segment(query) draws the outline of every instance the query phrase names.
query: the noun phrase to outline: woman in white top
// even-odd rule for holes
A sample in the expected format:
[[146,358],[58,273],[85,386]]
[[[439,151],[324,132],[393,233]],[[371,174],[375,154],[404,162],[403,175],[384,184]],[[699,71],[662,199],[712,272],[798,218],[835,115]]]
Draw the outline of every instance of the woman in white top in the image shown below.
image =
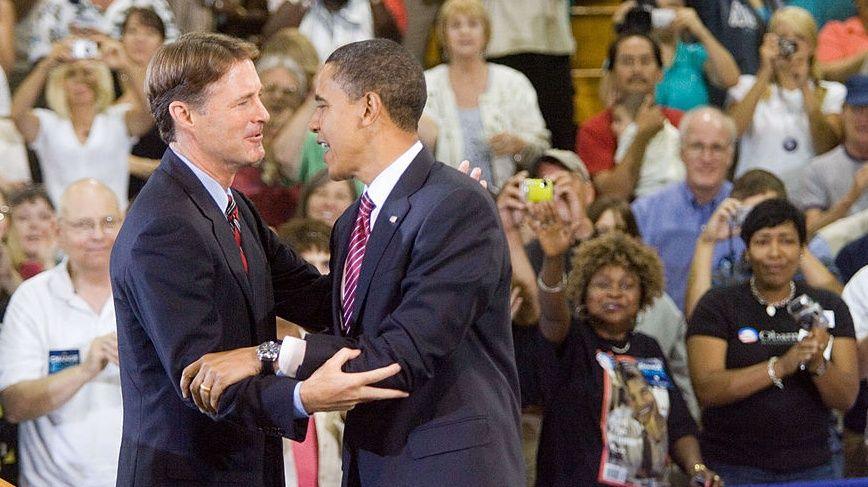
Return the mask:
[[508,67],[486,62],[484,56],[485,49],[490,37],[490,23],[485,9],[479,0],[448,0],[441,8],[437,22],[437,31],[443,42],[449,61],[425,72],[428,94],[428,98],[420,128],[423,142],[430,147],[434,145],[436,159],[455,166],[467,158],[473,166],[482,168],[482,177],[492,184],[492,189],[497,190],[515,171],[517,162],[528,164],[549,147],[549,134],[538,106],[536,93],[528,79],[521,73]]
[[[96,178],[111,188],[125,208],[129,175],[128,156],[137,137],[147,132],[153,124],[153,119],[145,108],[144,69],[130,61],[123,47],[118,42],[106,37],[90,39],[99,45],[97,52],[85,52],[81,47],[83,39],[66,39],[55,44],[50,54],[41,60],[22,83],[14,95],[12,105],[12,118],[19,130],[38,156],[46,189],[53,202],[57,204],[66,186],[75,181],[87,177]],[[113,105],[114,93],[109,68],[116,70],[129,79],[129,86],[138,87],[133,92],[132,103]],[[48,109],[32,108],[44,86]]]
[[798,194],[802,170],[814,156],[829,151],[840,143],[842,135],[841,112],[846,90],[840,83],[819,80],[814,57],[817,39],[817,28],[814,19],[806,10],[796,7],[787,7],[777,11],[770,20],[769,30],[760,49],[761,66],[756,75],[743,75],[736,86],[729,90],[730,105],[729,112],[736,122],[741,136],[739,160],[736,171],[736,177],[751,169],[765,169],[782,178],[789,194]]
[[11,0],[0,0],[0,188],[9,191],[30,181],[30,171],[23,139],[11,120],[9,120],[11,99],[6,74],[13,69],[15,61],[14,32],[16,21],[15,7]]

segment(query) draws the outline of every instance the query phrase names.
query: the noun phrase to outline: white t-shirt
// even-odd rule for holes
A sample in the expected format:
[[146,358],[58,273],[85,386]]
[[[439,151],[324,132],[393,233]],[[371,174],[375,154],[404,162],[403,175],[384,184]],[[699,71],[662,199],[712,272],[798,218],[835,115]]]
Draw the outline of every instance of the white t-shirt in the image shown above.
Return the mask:
[[78,140],[70,120],[59,116],[53,111],[46,109],[33,109],[40,122],[40,128],[36,138],[30,145],[38,157],[46,189],[53,203],[57,206],[63,192],[68,185],[82,178],[91,177],[101,181],[115,192],[122,209],[126,209],[129,174],[129,154],[137,139],[129,135],[125,121],[125,114],[130,108],[130,104],[118,104],[110,107],[95,117],[87,141],[83,144]]
[[[653,193],[674,182],[684,181],[686,174],[686,169],[680,155],[680,131],[664,118],[663,128],[648,142],[643,158],[638,181],[634,191],[637,198]],[[615,156],[616,165],[621,161],[634,141],[638,129],[635,123],[631,122],[624,130],[618,139],[618,146]]]
[[855,333],[857,340],[861,340],[868,337],[868,265],[859,270],[847,283],[842,293],[842,298],[848,306],[853,320]]
[[345,6],[336,12],[332,12],[327,9],[321,0],[314,0],[299,26],[299,31],[309,39],[316,49],[321,61],[325,61],[332,52],[343,45],[358,41],[372,39],[374,36],[372,11],[369,0],[349,0]]
[[[85,385],[65,404],[47,415],[19,424],[20,486],[114,486],[122,432],[122,400],[118,367],[110,364],[94,379]],[[94,338],[116,330],[113,298],[108,298],[98,315],[75,293],[65,262],[22,283],[11,298],[0,334],[0,391],[19,382],[42,378],[83,361],[89,352],[90,343]]]
[[[751,169],[766,169],[782,179],[789,194],[796,195],[800,190],[802,170],[816,154],[811,137],[808,117],[804,107],[802,90],[783,90],[772,83],[769,96],[762,97],[757,104],[751,124],[741,138],[738,162],[735,175],[739,176]],[[820,85],[826,89],[821,109],[824,114],[841,114],[847,89],[840,83],[820,80]],[[741,75],[737,84],[728,91],[729,101],[741,101],[755,83],[755,75]]]

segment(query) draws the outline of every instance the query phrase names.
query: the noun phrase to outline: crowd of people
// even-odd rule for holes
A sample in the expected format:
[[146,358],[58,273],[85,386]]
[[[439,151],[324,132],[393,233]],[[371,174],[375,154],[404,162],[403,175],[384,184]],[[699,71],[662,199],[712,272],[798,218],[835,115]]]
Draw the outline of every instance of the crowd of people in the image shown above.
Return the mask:
[[[337,135],[327,134],[317,91],[324,61],[342,45],[374,37],[399,41],[422,64],[440,58],[424,72],[427,95],[417,137],[435,159],[454,167],[469,160],[498,210],[512,270],[512,340],[521,394],[521,437],[527,485],[684,485],[693,479],[711,486],[868,476],[868,342],[868,0],[627,0],[613,6],[612,35],[597,96],[604,109],[576,126],[570,58],[578,51],[570,24],[570,6],[581,1],[511,2],[507,0],[232,0],[195,2],[183,0],[0,0],[0,478],[22,485],[115,485],[123,414],[116,316],[109,271],[111,252],[128,210],[161,162],[175,131],[155,110],[169,111],[176,120],[208,117],[204,107],[158,106],[146,90],[149,64],[161,47],[192,31],[215,31],[247,39],[260,47],[254,65],[267,122],[261,136],[265,156],[257,166],[238,169],[232,184],[280,240],[324,275],[329,273],[332,227],[367,189],[359,179],[330,180],[326,157],[353,157]],[[303,442],[282,440],[286,486],[339,486],[345,417],[337,412],[315,412]],[[277,337],[303,337],[309,332],[297,324],[277,318]],[[220,148],[221,130],[234,127],[228,118],[202,132]]]

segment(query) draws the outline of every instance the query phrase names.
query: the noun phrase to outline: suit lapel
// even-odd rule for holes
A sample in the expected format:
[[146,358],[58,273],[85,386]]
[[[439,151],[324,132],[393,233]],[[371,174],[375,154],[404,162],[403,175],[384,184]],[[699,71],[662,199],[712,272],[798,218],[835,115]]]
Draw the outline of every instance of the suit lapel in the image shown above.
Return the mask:
[[[353,314],[355,324],[360,323],[361,313],[371,284],[372,278],[383,256],[385,250],[403,221],[410,208],[409,197],[423,185],[434,162],[427,150],[423,149],[411,163],[391,191],[379,213],[372,232],[368,240],[356,292]],[[344,249],[349,244],[345,239]],[[357,332],[361,329],[354,327]]]
[[[159,168],[165,171],[183,187],[193,202],[211,223],[214,237],[217,241],[226,262],[242,291],[251,310],[253,306],[253,299],[251,287],[246,273],[241,262],[239,251],[234,239],[231,228],[223,212],[217,206],[211,196],[196,176],[183,161],[178,158],[171,149],[167,149]],[[242,223],[242,229],[246,226]]]

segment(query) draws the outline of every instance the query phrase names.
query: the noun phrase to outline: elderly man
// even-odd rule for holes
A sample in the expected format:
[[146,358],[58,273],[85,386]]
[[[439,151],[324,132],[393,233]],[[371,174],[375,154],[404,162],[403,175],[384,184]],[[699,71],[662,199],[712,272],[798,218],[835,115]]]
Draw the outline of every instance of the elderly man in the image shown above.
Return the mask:
[[12,296],[0,337],[0,398],[9,421],[20,423],[21,485],[114,486],[120,441],[122,410],[114,307],[109,278],[109,255],[122,219],[117,199],[109,188],[92,178],[72,183],[62,196],[59,208],[59,245],[68,256],[61,264],[24,282]]
[[[686,168],[686,178],[684,182],[674,183],[656,193],[637,199],[632,206],[641,233],[646,243],[656,248],[664,265],[667,292],[683,311],[687,277],[696,240],[705,224],[722,201],[729,196],[732,184],[725,179],[733,162],[736,128],[732,119],[717,109],[709,107],[701,107],[692,110],[685,115],[680,127],[681,135],[681,156]],[[722,257],[726,249],[721,247],[716,250]]]
[[841,145],[829,152],[815,158],[805,170],[803,177],[802,193],[796,197],[796,203],[804,211],[809,232],[815,231],[843,217],[868,209],[868,145],[868,75],[856,75],[848,81],[843,113],[844,139]]
[[683,112],[654,105],[653,97],[656,85],[662,78],[662,56],[659,46],[648,36],[637,34],[630,34],[617,39],[609,48],[609,70],[615,102],[644,97],[633,121],[636,125],[636,133],[630,146],[619,161],[615,160],[618,141],[618,136],[613,129],[614,115],[612,108],[608,108],[587,120],[581,127],[578,134],[577,151],[591,174],[600,196],[613,196],[630,199],[638,182],[646,149],[657,134],[663,129],[665,119],[675,126],[679,124]]

